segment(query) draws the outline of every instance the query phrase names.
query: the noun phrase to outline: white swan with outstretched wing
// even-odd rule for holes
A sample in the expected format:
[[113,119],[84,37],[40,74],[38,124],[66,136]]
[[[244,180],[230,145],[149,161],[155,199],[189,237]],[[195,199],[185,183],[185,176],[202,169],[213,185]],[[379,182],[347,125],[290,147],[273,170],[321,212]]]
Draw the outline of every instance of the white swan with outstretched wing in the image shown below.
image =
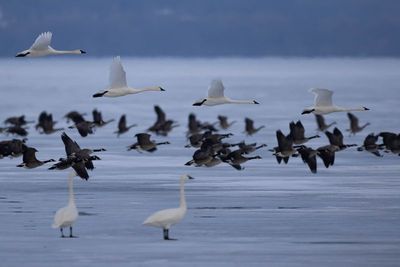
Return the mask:
[[132,88],[127,85],[126,73],[123,67],[120,56],[118,56],[113,58],[113,60],[110,66],[109,81],[109,87],[105,90],[103,90],[93,95],[93,97],[115,97],[124,96],[130,94],[135,94],[147,91],[166,91],[160,86],[153,86],[141,88]]
[[361,111],[365,111],[370,109],[365,107],[347,108],[341,107],[334,105],[332,100],[333,92],[333,91],[327,89],[319,88],[313,88],[308,91],[315,95],[314,102],[314,106],[310,107],[307,108],[303,110],[302,114],[306,114],[313,113],[317,115],[322,115],[331,113],[336,112]]
[[193,103],[193,106],[200,106],[204,105],[208,106],[212,106],[224,104],[259,104],[257,101],[253,100],[234,100],[224,96],[225,87],[220,79],[214,79],[216,80],[212,80],[208,90],[208,96]]
[[52,55],[74,54],[83,54],[87,53],[85,51],[80,49],[63,51],[64,50],[58,50],[54,49],[50,46],[52,38],[52,33],[50,32],[44,32],[40,34],[39,35],[29,49],[17,53],[16,57],[38,57]]

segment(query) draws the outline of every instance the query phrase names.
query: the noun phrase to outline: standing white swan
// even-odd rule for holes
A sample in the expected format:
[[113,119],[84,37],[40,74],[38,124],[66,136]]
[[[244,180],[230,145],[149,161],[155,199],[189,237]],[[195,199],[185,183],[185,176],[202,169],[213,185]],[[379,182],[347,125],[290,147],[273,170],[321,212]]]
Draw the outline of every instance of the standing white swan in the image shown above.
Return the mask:
[[83,50],[79,49],[66,51],[58,50],[53,49],[50,45],[52,37],[52,33],[50,32],[45,32],[40,34],[30,48],[21,52],[20,52],[15,56],[18,57],[37,57],[51,55],[73,54],[84,54],[87,53]]
[[158,227],[163,229],[163,234],[164,240],[175,240],[169,238],[169,229],[171,226],[176,224],[182,220],[186,213],[187,209],[185,197],[184,186],[186,179],[195,179],[188,175],[182,175],[180,178],[180,204],[179,208],[166,209],[156,212],[147,218],[142,224],[148,226]]
[[194,103],[193,106],[200,106],[204,105],[209,106],[213,106],[223,104],[259,104],[257,101],[253,100],[234,100],[224,96],[224,92],[225,88],[221,80],[217,79],[212,81],[208,90],[208,97],[199,100]]
[[139,89],[128,87],[126,77],[126,73],[122,65],[121,60],[119,56],[114,58],[110,67],[109,80],[109,84],[110,82],[109,88],[103,91],[97,93],[92,96],[95,97],[104,97],[102,96],[111,97],[115,97],[124,96],[130,94],[135,94],[147,91],[166,91],[162,87],[158,86],[147,87],[143,88],[137,88]]
[[349,108],[340,107],[335,105],[333,105],[332,100],[333,91],[326,89],[317,88],[313,88],[308,91],[315,94],[314,105],[314,106],[307,108],[303,110],[302,114],[306,114],[313,113],[318,115],[322,115],[331,113],[336,112],[361,111],[365,111],[370,109],[365,107]]
[[78,216],[78,211],[75,202],[74,194],[73,189],[73,178],[77,175],[75,171],[73,171],[75,170],[71,171],[68,177],[69,199],[67,206],[64,207],[59,209],[56,213],[54,217],[54,221],[52,227],[55,228],[59,228],[61,232],[61,237],[64,238],[63,228],[69,227],[70,231],[70,235],[69,236],[70,238],[75,237],[72,233],[72,227],[73,223],[77,220]]

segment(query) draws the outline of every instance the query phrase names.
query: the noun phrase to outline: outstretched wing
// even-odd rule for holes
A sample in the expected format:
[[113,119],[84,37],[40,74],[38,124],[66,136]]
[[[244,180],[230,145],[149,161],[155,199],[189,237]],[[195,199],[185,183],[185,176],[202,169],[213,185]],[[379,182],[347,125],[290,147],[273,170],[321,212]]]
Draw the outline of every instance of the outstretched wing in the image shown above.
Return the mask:
[[111,62],[109,80],[110,84],[110,88],[116,88],[127,87],[126,74],[123,68],[120,57],[119,56],[114,58],[112,64]]
[[223,97],[224,95],[224,89],[225,89],[223,84],[221,80],[217,79],[219,80],[213,80],[210,85],[208,92],[208,97],[215,98]]
[[38,36],[33,44],[30,48],[30,49],[35,50],[42,50],[47,49],[51,42],[52,37],[52,33],[50,32],[45,32],[43,33],[42,33]]
[[317,106],[332,106],[332,99],[333,91],[326,89],[317,88],[313,88],[309,91],[315,94],[314,105]]
[[67,156],[70,156],[72,154],[77,152],[81,150],[78,144],[74,141],[64,132],[63,132],[61,136],[63,142],[65,147],[65,149]]

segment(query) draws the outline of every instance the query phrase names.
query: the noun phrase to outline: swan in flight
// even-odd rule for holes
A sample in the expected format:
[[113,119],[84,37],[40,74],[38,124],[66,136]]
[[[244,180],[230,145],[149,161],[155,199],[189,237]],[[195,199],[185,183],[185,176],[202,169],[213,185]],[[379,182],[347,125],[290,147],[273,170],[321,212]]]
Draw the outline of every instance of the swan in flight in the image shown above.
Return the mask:
[[332,100],[333,91],[326,89],[317,88],[313,88],[309,90],[309,91],[315,94],[314,105],[314,106],[307,108],[303,110],[302,114],[306,114],[313,113],[318,115],[322,115],[331,113],[336,112],[361,111],[365,111],[370,109],[365,107],[349,108],[340,107],[335,105],[333,105]]
[[52,227],[55,228],[59,228],[61,232],[61,237],[64,238],[63,228],[69,227],[70,229],[70,233],[69,237],[71,238],[74,237],[72,233],[72,226],[79,216],[75,201],[73,189],[73,178],[77,175],[75,171],[73,171],[75,170],[71,171],[68,177],[69,199],[67,206],[64,207],[59,209],[56,213],[54,217],[54,221]]
[[210,86],[208,90],[208,97],[199,100],[194,103],[193,102],[193,106],[200,106],[204,105],[209,106],[213,106],[223,104],[259,104],[257,101],[253,100],[234,100],[224,96],[224,92],[225,88],[221,80],[217,79],[212,81]]
[[166,91],[162,87],[158,86],[147,87],[143,88],[137,88],[139,89],[128,87],[126,77],[126,73],[122,65],[120,57],[119,56],[114,58],[112,62],[110,67],[109,82],[109,88],[93,95],[94,98],[99,97],[115,97],[124,96],[130,94],[135,94],[147,91]]
[[169,237],[169,229],[171,226],[176,224],[182,220],[186,213],[187,209],[185,197],[184,186],[186,179],[195,179],[188,175],[182,175],[180,178],[180,204],[179,208],[166,209],[156,212],[147,218],[143,223],[143,225],[148,226],[158,227],[163,229],[163,234],[164,240],[175,240],[170,238]]
[[73,54],[84,54],[87,53],[83,50],[79,49],[66,51],[58,50],[53,49],[50,45],[52,37],[52,33],[50,32],[45,32],[43,33],[42,33],[37,37],[35,41],[29,49],[17,53],[16,57],[36,57],[52,55]]

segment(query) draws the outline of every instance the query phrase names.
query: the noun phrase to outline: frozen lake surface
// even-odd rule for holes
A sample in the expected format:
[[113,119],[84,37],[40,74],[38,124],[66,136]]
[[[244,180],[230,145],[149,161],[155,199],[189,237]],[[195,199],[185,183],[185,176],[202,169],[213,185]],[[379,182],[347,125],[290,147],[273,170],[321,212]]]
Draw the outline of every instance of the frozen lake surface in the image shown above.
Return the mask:
[[[76,203],[81,214],[74,227],[75,239],[59,239],[59,231],[51,228],[54,212],[67,203],[67,171],[48,171],[45,166],[31,170],[16,168],[23,158],[0,160],[0,266],[41,266],[228,266],[399,266],[400,259],[400,157],[388,153],[381,158],[350,148],[337,154],[335,165],[326,170],[320,161],[317,175],[312,174],[299,158],[291,158],[288,165],[279,165],[267,149],[258,150],[263,159],[247,162],[242,172],[225,165],[209,168],[184,167],[195,149],[184,148],[187,116],[191,112],[195,112],[199,120],[213,122],[220,113],[238,121],[231,130],[235,135],[229,140],[265,143],[271,148],[276,145],[275,132],[278,128],[287,134],[289,121],[301,119],[309,135],[315,134],[314,116],[300,115],[303,108],[312,104],[314,96],[306,91],[312,87],[325,87],[335,91],[334,102],[343,106],[367,106],[371,111],[356,113],[361,122],[372,123],[364,131],[353,137],[347,137],[348,120],[345,112],[326,116],[327,121],[336,121],[345,135],[346,142],[360,144],[369,132],[391,131],[400,132],[400,60],[384,59],[150,59],[123,58],[129,84],[133,86],[161,85],[167,92],[152,92],[118,98],[93,99],[91,95],[107,86],[110,58],[93,59],[81,57],[43,59],[1,59],[0,63],[1,121],[10,116],[25,114],[29,120],[36,120],[39,113],[44,110],[52,113],[59,126],[68,126],[62,116],[74,109],[90,114],[93,108],[101,109],[105,120],[127,114],[128,122],[140,125],[119,138],[114,137],[117,121],[97,130],[95,134],[82,139],[73,128],[66,131],[81,147],[106,148],[107,152],[97,153],[103,160],[95,162],[96,168],[88,181],[75,179]],[[160,147],[154,154],[126,151],[126,146],[135,142],[133,135],[146,129],[155,121],[154,104],[160,105],[171,119],[179,121],[180,125],[167,137],[153,137],[157,140],[169,140],[172,145]],[[141,226],[143,220],[154,211],[177,206],[179,199],[179,176],[186,172],[197,178],[186,184],[188,211],[184,220],[169,231],[178,241],[163,241],[161,229]],[[231,105],[212,107],[192,107],[193,101],[205,96],[209,82],[214,78],[223,78],[227,95],[238,99],[255,98],[261,105]],[[58,158],[65,155],[59,133],[47,136],[38,134],[31,125],[27,144],[37,148],[39,159]],[[242,134],[245,116],[255,119],[255,124],[267,126],[251,138]],[[308,143],[314,148],[327,143],[326,136]],[[12,138],[2,135],[0,141]]]

